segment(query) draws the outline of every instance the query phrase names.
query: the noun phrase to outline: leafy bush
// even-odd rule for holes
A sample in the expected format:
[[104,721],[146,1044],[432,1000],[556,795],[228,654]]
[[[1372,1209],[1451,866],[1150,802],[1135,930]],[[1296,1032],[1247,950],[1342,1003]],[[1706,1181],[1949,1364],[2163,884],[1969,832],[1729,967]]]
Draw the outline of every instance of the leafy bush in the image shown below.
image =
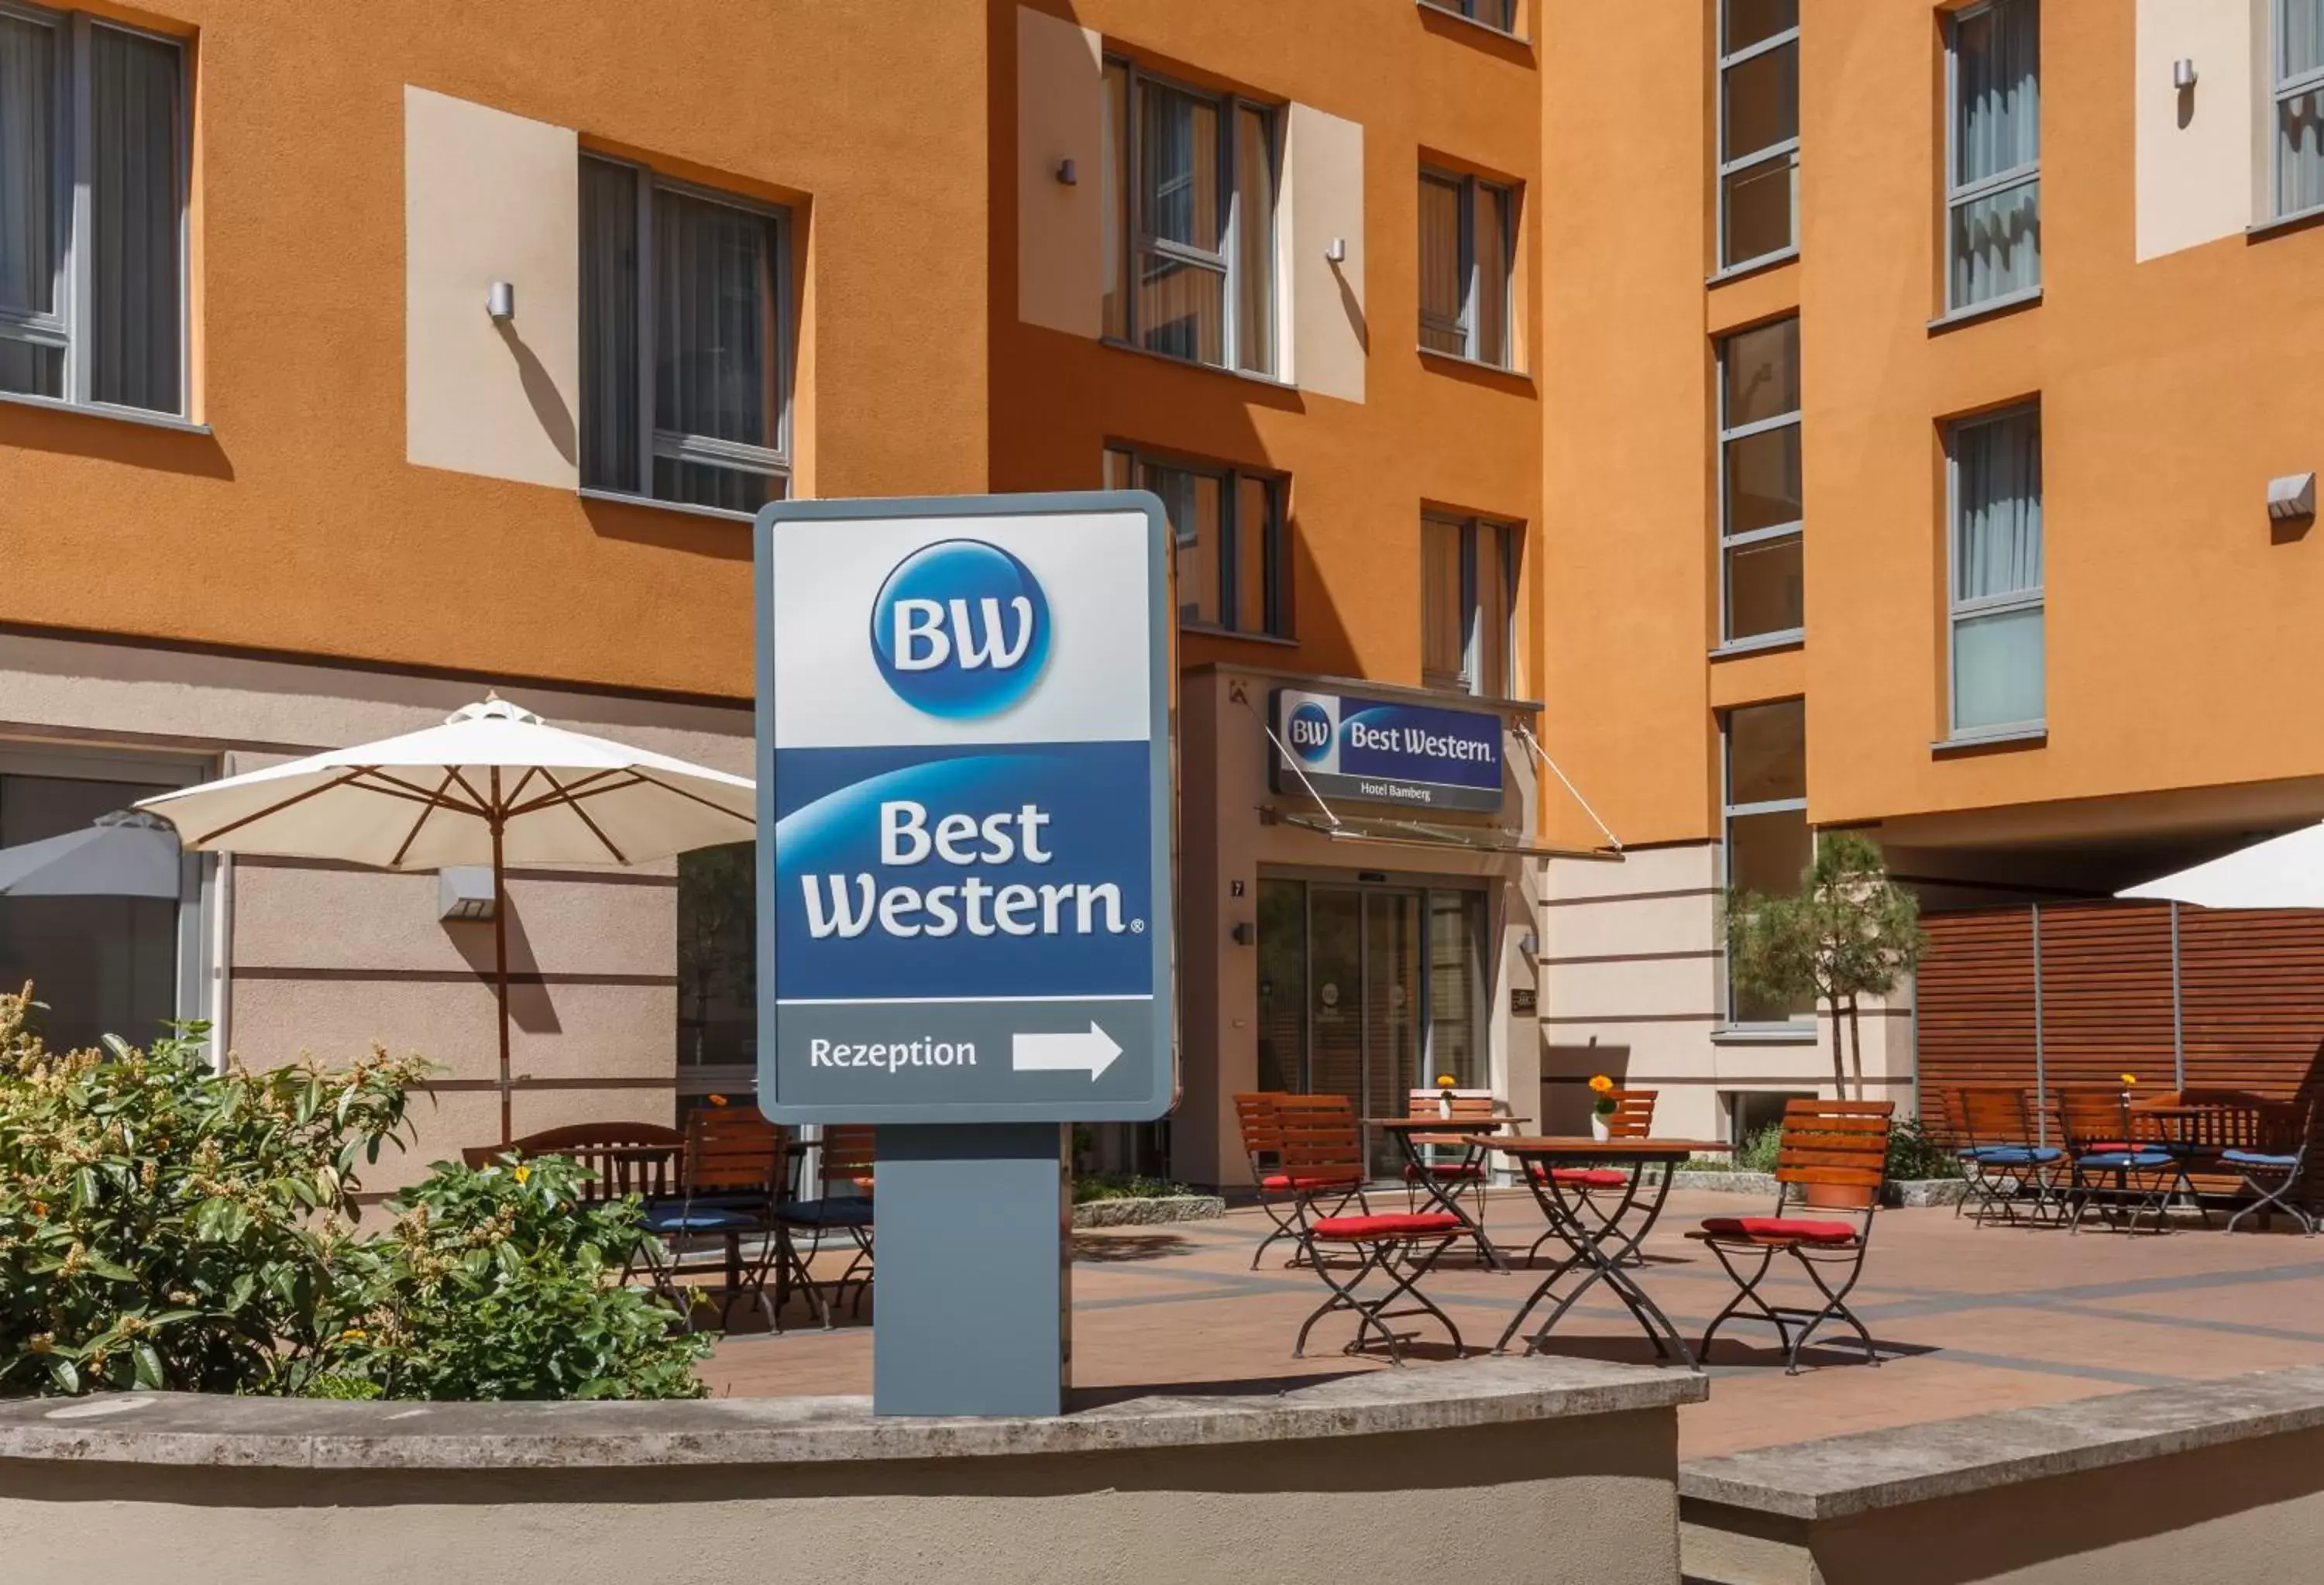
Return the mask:
[[48,1054],[25,1027],[31,988],[0,1003],[0,1395],[134,1388],[235,1392],[292,1391],[312,1365],[337,1254],[350,1238],[358,1172],[403,1128],[408,1091],[425,1065],[377,1054],[341,1074],[305,1066],[215,1073],[203,1049],[208,1030],[197,1023],[143,1052],[109,1037],[110,1053]]
[[343,1249],[334,1308],[338,1331],[324,1343],[322,1378],[332,1396],[357,1396],[356,1382],[388,1398],[455,1399],[671,1398],[702,1396],[692,1366],[709,1352],[709,1341],[681,1331],[679,1318],[654,1296],[616,1281],[641,1236],[634,1202],[582,1204],[576,1196],[589,1175],[567,1158],[546,1156],[474,1169],[447,1162],[388,1204],[396,1220],[388,1235]]
[[1771,1123],[1751,1134],[1736,1154],[1736,1169],[1739,1171],[1773,1174],[1778,1166],[1782,1129],[1780,1123]]
[[1139,1175],[1097,1173],[1075,1176],[1074,1186],[1074,1203],[1122,1199],[1173,1197],[1190,1195],[1196,1192],[1184,1184]]
[[1962,1175],[1960,1162],[1948,1147],[1932,1136],[1921,1119],[1905,1119],[1895,1124],[1889,1138],[1886,1171],[1891,1181],[1953,1178]]

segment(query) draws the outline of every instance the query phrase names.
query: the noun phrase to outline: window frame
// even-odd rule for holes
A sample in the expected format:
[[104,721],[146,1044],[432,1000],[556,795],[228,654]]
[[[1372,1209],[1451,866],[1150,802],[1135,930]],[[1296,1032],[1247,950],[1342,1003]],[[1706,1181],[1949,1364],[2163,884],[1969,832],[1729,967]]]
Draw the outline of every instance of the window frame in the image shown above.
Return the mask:
[[[2043,578],[2034,588],[1963,600],[1960,592],[1960,540],[1962,499],[1959,438],[1969,429],[2030,419],[2035,425],[2038,456],[2041,440],[2041,403],[2035,400],[1952,419],[1944,426],[1947,504],[1945,524],[1945,583],[1947,604],[1945,658],[1946,744],[1970,743],[2047,733],[2047,633],[2046,607],[2047,553],[2046,480],[2043,487]],[[1964,728],[1960,724],[1957,644],[1959,630],[1965,621],[2029,611],[2042,613],[2044,656],[2042,715],[2019,721],[1987,723]]]
[[[1716,339],[1716,507],[1720,565],[1718,570],[1719,620],[1717,650],[1761,649],[1805,640],[1803,593],[1800,626],[1741,636],[1732,633],[1731,568],[1735,549],[1790,538],[1799,539],[1804,555],[1804,489],[1799,519],[1737,534],[1730,531],[1728,451],[1731,443],[1786,428],[1803,428],[1805,382],[1800,405],[1783,414],[1735,426],[1728,423],[1729,364],[1731,345],[1741,336],[1791,320],[1796,327],[1802,317],[1795,311],[1725,332]],[[1804,372],[1795,367],[1795,377]]]
[[[1463,350],[1454,354],[1420,341],[1420,350],[1429,356],[1455,357],[1480,366],[1519,373],[1516,308],[1516,253],[1519,226],[1521,186],[1422,163],[1416,191],[1432,182],[1454,189],[1457,195],[1457,272],[1462,283],[1461,310],[1456,321],[1430,314],[1425,306],[1420,310],[1418,328],[1423,336],[1432,327],[1459,333]],[[1508,263],[1502,280],[1504,346],[1500,358],[1487,357],[1480,352],[1480,257],[1476,244],[1476,216],[1480,192],[1499,194],[1503,259]]]
[[[1522,568],[1522,524],[1516,520],[1424,508],[1421,513],[1423,537],[1421,574],[1423,650],[1420,687],[1480,698],[1515,697],[1517,579]],[[1425,648],[1427,582],[1426,529],[1431,522],[1457,530],[1459,536],[1459,574],[1458,605],[1462,632],[1462,668],[1457,675],[1434,671],[1428,667]],[[1480,673],[1487,614],[1481,607],[1480,559],[1488,530],[1493,541],[1492,551],[1501,563],[1499,586],[1505,594],[1504,608],[1498,613],[1503,675],[1489,686]]]
[[2288,0],[2270,0],[2269,76],[2271,89],[2270,114],[2266,134],[2270,153],[2268,207],[2271,221],[2288,220],[2324,211],[2324,203],[2296,208],[2286,208],[2282,199],[2284,170],[2282,128],[2283,111],[2287,103],[2324,90],[2324,63],[2296,76],[2285,75],[2289,40]]
[[[2043,291],[2043,263],[2039,242],[2035,244],[2032,284],[1990,297],[1960,300],[1955,299],[1957,214],[1969,206],[2027,185],[2038,188],[2041,180],[2040,126],[2038,107],[2035,124],[2035,154],[2033,160],[1963,186],[1959,180],[1960,103],[1959,36],[1961,24],[1980,15],[2031,5],[2036,45],[2034,79],[2038,89],[2042,76],[2039,47],[2041,23],[2039,0],[1978,0],[1944,14],[1944,206],[1941,219],[1942,318],[1982,312],[2038,299]],[[2040,216],[2040,194],[2034,196],[2036,224]]]
[[[1803,697],[1757,700],[1720,710],[1716,715],[1719,741],[1720,784],[1720,880],[1722,893],[1733,887],[1735,821],[1738,818],[1798,811],[1806,825],[1812,860],[1818,834],[1813,824],[1805,820],[1809,801],[1804,792],[1800,797],[1734,802],[1733,716],[1741,711],[1797,703],[1802,711],[1802,786],[1805,786],[1806,740]],[[1736,993],[1727,969],[1728,953],[1723,937],[1719,947],[1720,1007],[1718,1034],[1784,1039],[1812,1037],[1818,1028],[1815,1015],[1781,1019],[1745,1019],[1736,1017]]]
[[[1714,278],[1744,272],[1798,253],[1801,226],[1798,180],[1801,139],[1795,124],[1792,136],[1739,154],[1726,148],[1729,70],[1784,47],[1798,48],[1803,32],[1796,18],[1791,26],[1730,52],[1726,49],[1729,0],[1720,0],[1713,21],[1716,92],[1713,128]],[[1730,177],[1781,160],[1786,161],[1791,176],[1789,242],[1778,247],[1737,260],[1727,258],[1729,184]]]
[[[1124,100],[1118,180],[1121,197],[1120,281],[1122,335],[1102,335],[1105,343],[1177,362],[1263,380],[1282,382],[1283,305],[1280,300],[1283,106],[1224,90],[1208,89],[1146,69],[1129,57],[1108,52],[1102,57],[1101,72],[1118,67],[1124,71]],[[1149,87],[1212,103],[1218,122],[1217,179],[1227,205],[1217,253],[1154,235],[1146,224],[1149,200],[1142,184],[1142,99]],[[1139,317],[1139,260],[1148,255],[1219,272],[1223,278],[1220,363],[1143,345]],[[1263,368],[1249,367],[1243,360],[1241,310],[1248,288],[1243,263],[1244,207],[1237,147],[1243,111],[1258,114],[1266,128],[1267,156],[1271,176],[1266,255],[1268,270],[1266,360]]]
[[[1220,517],[1216,558],[1220,608],[1216,621],[1188,620],[1175,598],[1179,630],[1226,638],[1272,643],[1296,643],[1291,629],[1292,608],[1289,591],[1288,511],[1289,475],[1271,470],[1241,466],[1111,439],[1102,447],[1104,455],[1127,458],[1130,488],[1145,489],[1144,472],[1150,465],[1212,478],[1219,484]],[[1251,482],[1260,484],[1268,501],[1272,521],[1261,527],[1267,538],[1261,560],[1263,626],[1249,630],[1235,626],[1243,601],[1238,572],[1242,533],[1240,484]],[[1174,577],[1176,550],[1185,543],[1177,524],[1171,525]]]
[[[51,222],[61,240],[60,269],[51,285],[56,309],[45,314],[0,305],[0,338],[61,351],[61,395],[0,391],[0,401],[25,401],[141,420],[191,420],[190,228],[192,97],[186,39],[86,12],[0,0],[0,15],[51,29],[56,41],[53,90],[57,112],[51,130],[54,187]],[[92,398],[95,294],[91,39],[98,27],[168,46],[177,54],[176,156],[172,173],[177,238],[177,401],[173,409],[143,408]]]
[[[746,520],[753,513],[660,497],[654,493],[655,463],[659,459],[770,477],[778,483],[773,499],[788,499],[792,482],[793,356],[791,221],[789,207],[665,176],[641,161],[584,147],[579,158],[632,170],[636,182],[633,242],[637,254],[635,319],[639,419],[638,476],[625,487],[582,482],[581,493]],[[664,429],[659,422],[653,223],[656,194],[664,191],[761,217],[773,223],[770,289],[773,302],[771,354],[775,380],[775,445],[770,448]],[[585,369],[580,385],[585,397],[593,384]]]
[[[1507,37],[1517,38],[1517,0],[1418,0],[1418,4],[1430,10],[1446,14],[1477,24]],[[1489,4],[1502,19],[1498,20],[1478,14]]]

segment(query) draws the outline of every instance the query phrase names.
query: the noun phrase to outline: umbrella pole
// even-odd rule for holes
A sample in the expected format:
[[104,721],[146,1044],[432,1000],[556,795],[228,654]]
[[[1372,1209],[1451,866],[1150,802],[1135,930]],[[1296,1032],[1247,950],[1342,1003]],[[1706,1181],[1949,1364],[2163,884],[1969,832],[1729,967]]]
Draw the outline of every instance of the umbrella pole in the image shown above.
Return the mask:
[[509,1011],[509,977],[507,955],[505,879],[503,846],[503,822],[497,809],[499,795],[499,771],[493,769],[492,779],[495,811],[491,818],[493,880],[493,913],[498,1023],[498,1079],[501,1142],[505,1145],[512,1139]]

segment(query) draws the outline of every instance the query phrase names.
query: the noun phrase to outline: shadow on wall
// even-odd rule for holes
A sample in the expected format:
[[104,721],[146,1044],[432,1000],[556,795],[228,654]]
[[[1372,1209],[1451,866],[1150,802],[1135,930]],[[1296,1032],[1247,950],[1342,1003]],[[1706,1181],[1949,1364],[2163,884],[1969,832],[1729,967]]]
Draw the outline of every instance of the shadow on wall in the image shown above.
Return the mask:
[[1541,1132],[1552,1135],[1580,1135],[1589,1133],[1594,1100],[1588,1087],[1589,1079],[1601,1074],[1612,1078],[1618,1088],[1625,1088],[1632,1050],[1626,1045],[1545,1043],[1542,1053],[1541,1102]]
[[216,436],[86,414],[12,403],[0,404],[0,446],[87,457],[95,460],[198,477],[232,481],[235,473]]
[[[512,900],[506,904],[509,985],[508,1002],[512,1025],[530,1034],[561,1034],[562,1027],[523,924],[523,913]],[[445,921],[447,934],[463,958],[489,988],[496,981],[495,950],[493,925],[488,921]]]
[[541,360],[522,340],[512,321],[496,320],[493,327],[517,365],[522,388],[535,416],[562,460],[577,467],[577,432],[575,418]]

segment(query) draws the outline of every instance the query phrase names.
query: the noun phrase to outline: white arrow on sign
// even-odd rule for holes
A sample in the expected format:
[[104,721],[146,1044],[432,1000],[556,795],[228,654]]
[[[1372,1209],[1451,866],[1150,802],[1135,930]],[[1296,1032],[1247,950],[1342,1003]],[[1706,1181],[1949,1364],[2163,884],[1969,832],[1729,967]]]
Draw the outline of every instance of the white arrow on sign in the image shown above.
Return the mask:
[[1122,1048],[1093,1020],[1086,1033],[1014,1034],[1012,1044],[1012,1068],[1016,1071],[1087,1071],[1093,1082],[1108,1070],[1121,1054]]

